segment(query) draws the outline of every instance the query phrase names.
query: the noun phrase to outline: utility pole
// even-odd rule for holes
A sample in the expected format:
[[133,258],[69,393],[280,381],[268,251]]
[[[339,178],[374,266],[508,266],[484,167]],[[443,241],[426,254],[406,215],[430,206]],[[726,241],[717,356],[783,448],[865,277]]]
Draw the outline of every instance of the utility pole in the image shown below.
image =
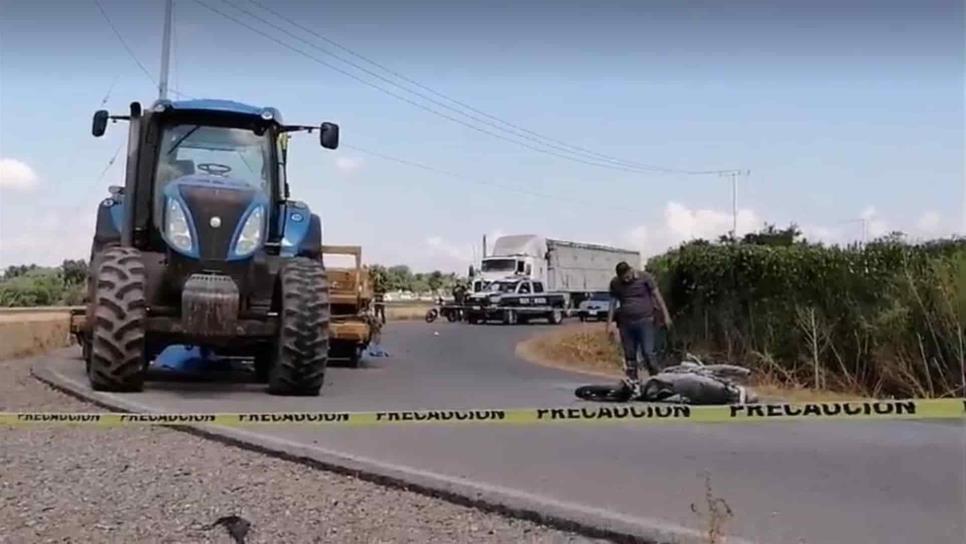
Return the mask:
[[159,99],[163,100],[167,98],[168,90],[168,80],[171,37],[173,13],[173,0],[165,0],[165,13],[161,62],[161,71],[159,79]]
[[719,176],[724,177],[730,177],[732,182],[732,207],[733,223],[731,232],[731,236],[733,239],[737,238],[737,227],[738,205],[738,176],[750,176],[750,170],[731,170],[719,172]]

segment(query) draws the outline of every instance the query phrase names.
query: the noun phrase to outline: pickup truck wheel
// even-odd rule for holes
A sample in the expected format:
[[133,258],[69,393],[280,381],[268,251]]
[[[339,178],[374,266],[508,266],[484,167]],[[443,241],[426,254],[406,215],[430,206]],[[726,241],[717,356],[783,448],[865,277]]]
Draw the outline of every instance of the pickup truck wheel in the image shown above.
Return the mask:
[[563,321],[563,312],[559,309],[555,309],[551,311],[548,317],[548,321],[552,324],[557,325],[561,324]]
[[281,305],[279,313],[279,326],[274,349],[274,360],[269,374],[268,393],[278,395],[301,396],[318,396],[322,385],[328,361],[329,339],[329,293],[325,270],[319,262],[298,256],[284,264],[280,273]]
[[513,325],[517,324],[518,320],[517,313],[513,310],[506,310],[503,315],[503,324],[508,325]]
[[140,252],[134,248],[124,247],[112,247],[99,255],[97,269],[92,272],[95,295],[92,303],[94,319],[91,325],[91,348],[87,366],[89,381],[93,390],[115,392],[138,392],[142,390],[147,367],[145,355],[145,274]]

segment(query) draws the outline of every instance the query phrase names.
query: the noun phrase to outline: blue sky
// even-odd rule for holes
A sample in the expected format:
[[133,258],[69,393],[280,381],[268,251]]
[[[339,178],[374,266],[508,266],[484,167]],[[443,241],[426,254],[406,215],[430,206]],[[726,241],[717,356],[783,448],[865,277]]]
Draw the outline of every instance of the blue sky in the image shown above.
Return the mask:
[[[739,230],[795,221],[814,237],[838,243],[862,237],[862,217],[871,235],[898,229],[922,238],[964,231],[964,15],[962,2],[444,2],[315,2],[273,1],[271,9],[413,80],[486,113],[567,144],[635,162],[680,170],[751,169],[739,187]],[[362,244],[369,261],[462,271],[479,250],[480,235],[525,232],[639,248],[649,254],[693,236],[717,236],[731,227],[731,186],[727,178],[601,168],[537,152],[434,115],[319,64],[210,11],[193,0],[176,0],[172,86],[191,96],[227,98],[279,108],[289,122],[336,121],[342,125],[344,149],[324,152],[310,136],[295,140],[289,174],[294,194],[322,214],[328,243]],[[0,9],[0,266],[22,262],[52,263],[88,254],[95,207],[109,184],[122,182],[123,156],[99,178],[125,136],[124,126],[115,124],[102,140],[89,137],[90,117],[108,93],[107,107],[121,112],[132,99],[149,104],[156,96],[154,85],[119,43],[92,0],[58,1],[1,0]],[[153,79],[159,70],[162,2],[101,0],[102,6]],[[356,63],[360,61],[243,0],[201,0],[211,6],[380,87],[436,110],[442,108],[359,71],[242,13],[238,6]],[[433,167],[433,172],[363,153],[360,148]],[[494,128],[461,118],[490,132]]]

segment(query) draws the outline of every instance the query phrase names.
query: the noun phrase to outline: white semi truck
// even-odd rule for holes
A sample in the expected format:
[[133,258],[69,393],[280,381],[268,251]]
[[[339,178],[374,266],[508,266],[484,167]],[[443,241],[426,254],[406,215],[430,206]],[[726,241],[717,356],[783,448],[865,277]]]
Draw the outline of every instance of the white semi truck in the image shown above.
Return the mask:
[[606,246],[551,239],[536,235],[510,235],[497,238],[491,253],[482,259],[480,267],[471,271],[473,292],[483,291],[490,282],[516,279],[540,282],[548,292],[568,294],[568,308],[573,307],[590,294],[596,292],[607,292],[618,262],[625,261],[635,267],[640,267],[640,252]]

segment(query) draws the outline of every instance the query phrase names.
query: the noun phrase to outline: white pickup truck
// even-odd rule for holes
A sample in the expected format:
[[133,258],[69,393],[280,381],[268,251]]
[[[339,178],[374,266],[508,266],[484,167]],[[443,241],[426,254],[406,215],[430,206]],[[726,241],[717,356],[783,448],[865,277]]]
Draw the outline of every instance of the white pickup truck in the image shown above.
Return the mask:
[[543,282],[512,278],[491,281],[482,291],[471,294],[466,302],[465,313],[467,321],[474,324],[493,320],[497,320],[509,325],[526,322],[532,319],[545,319],[552,324],[559,324],[563,321],[569,302],[567,293],[546,292]]

